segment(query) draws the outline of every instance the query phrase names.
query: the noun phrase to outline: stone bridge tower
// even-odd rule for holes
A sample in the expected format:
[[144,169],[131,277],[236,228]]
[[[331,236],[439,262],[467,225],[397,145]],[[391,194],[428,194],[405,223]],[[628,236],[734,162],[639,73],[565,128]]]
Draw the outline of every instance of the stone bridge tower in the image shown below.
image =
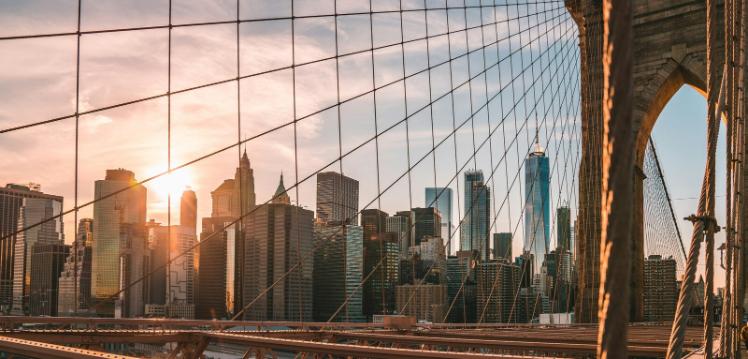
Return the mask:
[[[704,0],[631,0],[634,5],[634,41],[633,72],[635,88],[633,116],[636,145],[637,171],[632,197],[634,201],[634,218],[632,232],[631,321],[642,321],[643,296],[642,291],[644,253],[643,208],[643,177],[642,164],[647,142],[654,124],[665,105],[681,86],[690,85],[702,92],[706,93],[706,5]],[[601,230],[601,214],[602,102],[603,77],[602,72],[602,10],[600,0],[566,0],[566,6],[579,28],[581,58],[582,156],[579,177],[579,216],[577,226],[577,266],[579,287],[575,310],[578,322],[596,322],[599,284],[599,249]],[[718,64],[722,63],[724,35],[718,33]],[[717,16],[722,23],[722,13]],[[721,12],[724,6],[718,6]]]

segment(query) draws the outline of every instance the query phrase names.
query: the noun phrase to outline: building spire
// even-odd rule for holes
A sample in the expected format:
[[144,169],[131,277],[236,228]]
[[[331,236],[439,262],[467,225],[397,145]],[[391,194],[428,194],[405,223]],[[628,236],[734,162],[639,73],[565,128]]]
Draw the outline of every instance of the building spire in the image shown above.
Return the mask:
[[240,167],[243,168],[248,168],[250,167],[250,163],[247,155],[246,148],[245,146],[240,162]]
[[272,203],[290,204],[290,198],[286,192],[287,192],[283,181],[283,173],[281,172],[279,183],[275,193],[272,200]]
[[539,129],[540,128],[536,127],[535,135],[534,144],[533,154],[538,155],[544,155],[545,151],[543,147],[541,145],[539,139]]

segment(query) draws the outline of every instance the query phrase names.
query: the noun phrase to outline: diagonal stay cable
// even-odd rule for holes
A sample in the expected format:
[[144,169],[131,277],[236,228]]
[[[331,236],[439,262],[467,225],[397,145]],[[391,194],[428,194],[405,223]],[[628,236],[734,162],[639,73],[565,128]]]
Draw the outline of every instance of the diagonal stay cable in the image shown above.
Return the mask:
[[[180,165],[173,166],[170,171],[164,171],[151,176],[143,180],[134,182],[128,186],[77,206],[54,216],[49,217],[41,221],[18,230],[0,238],[0,241],[14,236],[21,232],[28,230],[76,211],[102,200],[115,196],[139,185],[147,183],[153,180],[211,157],[233,148],[247,143],[296,123],[296,122],[304,120],[323,112],[362,97],[389,86],[393,85],[431,69],[427,68],[416,72],[403,78],[396,79],[383,85],[340,102],[323,108],[306,115],[302,116],[295,120],[278,125],[209,153],[195,158]],[[432,103],[428,103],[403,119],[395,123],[377,135],[377,136],[390,130],[411,117],[415,116],[433,103],[438,101],[452,93],[454,89],[434,99]],[[434,66],[435,68],[465,56],[472,52],[467,52],[445,61]],[[456,87],[458,88],[469,82],[472,78],[469,79]],[[368,143],[368,141],[356,147],[352,151],[357,149]],[[496,62],[493,66],[499,65],[505,58]],[[96,112],[92,111],[79,113],[79,115],[84,115],[91,112]],[[166,96],[166,94],[155,97],[155,98]],[[236,79],[225,81],[226,82],[235,81]],[[504,39],[494,42],[495,44]],[[485,46],[490,46],[493,44],[488,44]]]
[[[308,180],[318,173],[322,171],[342,159],[374,140],[374,137],[372,137],[350,150],[340,157],[310,174],[293,185],[287,188],[287,190],[292,189]],[[390,185],[380,193],[364,209],[370,205],[390,189],[411,170],[426,158],[432,152],[430,151]],[[219,230],[205,238],[201,241],[177,255],[172,257],[168,262],[175,260],[198,247],[203,243],[217,236],[221,231]],[[425,105],[403,119],[393,124],[389,127],[383,130],[378,136],[396,127],[401,123],[414,116],[432,104]],[[136,284],[142,281],[156,271],[164,267],[161,266],[142,277],[132,282],[120,290],[116,295]],[[224,229],[231,226],[255,211],[257,207],[256,208],[238,218],[233,221],[224,224]],[[437,101],[444,97],[478,76],[483,72],[481,72],[465,82],[456,88],[452,89],[447,93],[434,100]],[[484,70],[494,67],[501,63],[505,58],[500,60]],[[438,147],[450,137],[448,136],[435,146]],[[175,170],[184,166],[177,166],[173,169]],[[269,203],[274,199],[270,199],[264,203]],[[468,117],[463,124],[470,120]],[[516,50],[520,52],[521,48]],[[297,265],[292,268],[295,269]],[[267,291],[263,291],[265,294]],[[470,115],[474,116],[475,114]],[[450,136],[454,134],[454,132]]]
[[[367,53],[373,50],[381,50],[401,46],[402,43],[398,42],[341,54],[334,56],[326,57],[292,65],[283,66],[237,77],[233,77],[212,82],[205,83],[186,88],[134,99],[92,109],[78,112],[77,116],[83,116],[130,105],[154,100],[173,95],[181,94],[232,82],[247,79],[291,69],[295,67],[301,67],[333,60],[337,58],[357,55]],[[49,119],[2,129],[0,130],[0,134],[8,133],[73,118],[77,115],[75,113]],[[341,104],[346,103],[368,94],[396,83],[401,79],[387,83],[379,87],[301,117],[298,119],[303,119],[316,115]],[[462,29],[452,32],[448,31],[444,33],[432,35],[432,38],[452,35],[452,34],[470,30],[471,29]],[[405,40],[405,43],[412,43],[427,39],[425,37],[415,39]],[[412,77],[421,73],[429,69],[423,69],[408,76]],[[435,68],[445,64],[453,59],[434,65]],[[470,55],[466,53],[455,57],[455,59]],[[519,19],[506,19],[501,22],[506,22]],[[564,8],[562,6],[557,9]],[[325,15],[329,17],[333,15]]]

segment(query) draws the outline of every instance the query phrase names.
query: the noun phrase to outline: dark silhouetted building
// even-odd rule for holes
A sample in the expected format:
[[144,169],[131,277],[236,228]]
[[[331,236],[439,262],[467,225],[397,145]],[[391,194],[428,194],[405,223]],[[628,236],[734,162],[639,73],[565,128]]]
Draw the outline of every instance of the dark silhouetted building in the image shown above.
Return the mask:
[[476,302],[478,322],[493,323],[504,323],[509,322],[515,301],[515,296],[520,272],[518,266],[506,262],[502,260],[494,260],[477,264],[477,298]]
[[386,227],[388,215],[387,213],[378,209],[366,209],[361,211],[361,226],[363,229],[363,237],[364,241],[371,240],[378,234],[386,231]]
[[59,279],[64,267],[65,261],[70,251],[70,247],[64,244],[39,241],[33,245],[30,255],[31,259],[30,282],[30,289],[28,305],[28,313],[32,316],[57,316],[58,312],[58,299]]
[[[453,214],[452,210],[453,206],[453,195],[451,188],[435,187],[427,187],[425,190],[425,207],[432,207],[437,208],[441,216],[441,236],[445,242],[453,238],[453,227],[452,222],[453,218]],[[450,248],[448,248],[447,253],[450,254]]]
[[[313,280],[313,234],[314,212],[290,204],[281,180],[271,203],[258,206],[246,219],[247,225],[245,252],[244,299],[255,303],[242,314],[246,320],[274,320],[307,321],[312,320]],[[272,286],[268,293],[262,293]]]
[[359,181],[345,176],[339,173],[329,171],[317,173],[317,197],[316,201],[317,209],[316,215],[318,221],[323,223],[332,222],[338,223],[343,222],[350,224],[357,224],[358,205],[359,197]]
[[424,238],[429,237],[441,237],[441,217],[437,208],[429,207],[427,208],[413,208],[412,211],[413,224],[412,235],[413,243],[410,245],[419,245]]
[[236,246],[236,225],[231,224],[232,217],[209,217],[202,220],[202,226],[200,252],[198,264],[197,283],[196,317],[200,319],[230,319],[229,316],[235,312],[235,302],[237,286],[235,254]]
[[315,226],[314,265],[314,321],[333,321],[358,322],[365,321],[362,305],[362,292],[359,286],[363,278],[363,229],[359,226],[349,224],[329,222],[325,224],[318,222]]
[[511,262],[513,257],[512,252],[512,233],[504,232],[499,233],[493,233],[493,249],[494,259],[502,259],[506,261]]
[[399,245],[397,235],[392,232],[383,232],[374,236],[369,240],[364,240],[364,267],[363,274],[370,277],[364,284],[363,291],[363,313],[368,320],[375,314],[392,314],[395,309],[395,288],[399,283]]
[[411,237],[412,235],[412,231],[413,215],[411,211],[399,211],[394,215],[387,218],[386,231],[396,233],[400,247],[399,248],[401,259],[405,259],[408,255],[409,248],[414,244]]
[[557,208],[556,216],[557,228],[557,247],[563,251],[567,251],[571,252],[573,249],[571,240],[572,236],[571,221],[571,212],[569,207],[564,206]]
[[457,323],[476,323],[476,272],[475,267],[477,263],[476,259],[479,254],[466,251],[458,251],[455,256],[449,256],[447,259],[447,268],[446,279],[448,291],[448,298],[449,304],[452,308],[449,312],[448,322]]
[[490,199],[490,189],[485,185],[482,171],[474,171],[465,171],[464,178],[464,193],[465,199],[464,206],[465,216],[461,225],[460,244],[460,250],[467,251],[480,251],[480,260],[488,260],[490,251],[490,220],[491,216]]

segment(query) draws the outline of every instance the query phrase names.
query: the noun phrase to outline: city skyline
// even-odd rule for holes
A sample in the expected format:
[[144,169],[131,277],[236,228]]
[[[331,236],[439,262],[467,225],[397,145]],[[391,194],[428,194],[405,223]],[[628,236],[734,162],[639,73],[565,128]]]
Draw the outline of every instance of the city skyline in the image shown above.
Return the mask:
[[[43,357],[74,350],[89,356],[120,354],[136,357],[273,355],[425,356],[487,355],[680,356],[702,351],[706,357],[739,357],[740,319],[748,309],[744,291],[744,190],[742,153],[748,153],[742,134],[746,33],[737,21],[748,0],[705,1],[667,0],[641,6],[619,1],[486,2],[481,0],[215,0],[43,1],[0,2],[0,145],[0,320],[11,330],[0,354]],[[702,324],[703,342],[689,340]],[[82,339],[75,330],[90,329]]]

